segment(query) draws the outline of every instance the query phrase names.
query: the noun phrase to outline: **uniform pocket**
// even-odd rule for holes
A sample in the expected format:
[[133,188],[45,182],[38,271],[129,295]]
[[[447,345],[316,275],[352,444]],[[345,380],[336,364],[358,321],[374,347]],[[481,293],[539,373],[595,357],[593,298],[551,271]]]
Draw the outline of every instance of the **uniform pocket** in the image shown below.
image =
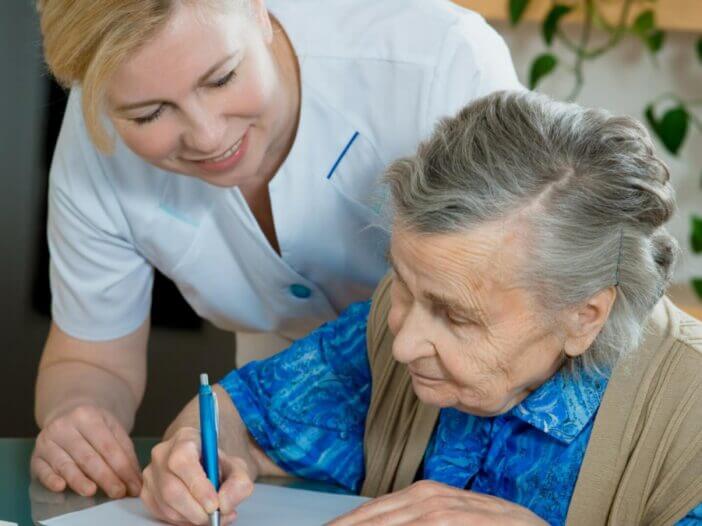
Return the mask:
[[338,157],[326,175],[328,182],[341,194],[348,200],[365,209],[373,215],[377,215],[382,209],[386,202],[386,193],[382,182],[382,178],[385,167],[370,141],[356,130],[348,138]]

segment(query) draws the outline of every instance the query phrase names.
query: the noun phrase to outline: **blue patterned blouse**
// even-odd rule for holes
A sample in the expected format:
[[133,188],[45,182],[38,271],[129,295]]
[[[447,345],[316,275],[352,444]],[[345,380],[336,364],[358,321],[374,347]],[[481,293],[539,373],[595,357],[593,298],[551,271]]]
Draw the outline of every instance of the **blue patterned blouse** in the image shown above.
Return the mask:
[[[278,355],[231,372],[220,383],[231,397],[252,436],[273,461],[289,473],[306,478],[335,483],[358,493],[364,478],[363,436],[365,420],[370,400],[371,380],[366,348],[366,325],[371,302],[353,304],[335,321],[325,324]],[[577,383],[567,375],[558,373],[512,410],[496,417],[478,417],[452,409],[443,409],[424,457],[422,478],[497,496],[525,506],[553,525],[564,524],[569,504],[607,379],[596,375],[583,375]],[[678,524],[702,526],[702,503]]]

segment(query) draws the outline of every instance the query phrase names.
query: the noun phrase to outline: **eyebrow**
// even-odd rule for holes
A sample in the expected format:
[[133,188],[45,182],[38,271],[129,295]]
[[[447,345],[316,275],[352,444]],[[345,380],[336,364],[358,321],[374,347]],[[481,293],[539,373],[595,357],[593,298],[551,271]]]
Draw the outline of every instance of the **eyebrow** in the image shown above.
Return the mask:
[[465,315],[470,318],[474,318],[478,321],[484,322],[484,317],[479,310],[471,307],[467,307],[453,299],[442,295],[429,292],[425,292],[424,296],[433,303],[449,309],[454,312]]
[[[447,308],[458,313],[471,317],[477,318],[477,320],[484,323],[485,319],[484,313],[479,309],[464,306],[461,302],[447,296],[430,292],[424,292],[423,294],[426,299],[433,303]],[[388,250],[386,257],[399,281],[403,286],[407,287],[407,284],[405,280],[402,276],[392,258],[391,252]]]
[[[150,99],[150,100],[132,103],[121,105],[114,110],[118,112],[123,112],[147,106],[164,104],[162,99]],[[226,62],[234,57],[239,52],[237,51],[226,56],[217,62],[198,78],[197,84],[201,84]]]

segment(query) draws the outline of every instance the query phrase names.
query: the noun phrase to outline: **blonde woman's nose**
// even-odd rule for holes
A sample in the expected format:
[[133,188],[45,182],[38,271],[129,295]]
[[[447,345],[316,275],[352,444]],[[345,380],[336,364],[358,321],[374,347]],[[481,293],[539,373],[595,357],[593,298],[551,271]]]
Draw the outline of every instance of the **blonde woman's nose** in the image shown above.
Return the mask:
[[226,126],[223,118],[206,112],[201,112],[196,118],[192,120],[185,136],[184,142],[189,149],[199,152],[204,155],[219,155],[231,145],[225,144],[226,140],[225,134]]

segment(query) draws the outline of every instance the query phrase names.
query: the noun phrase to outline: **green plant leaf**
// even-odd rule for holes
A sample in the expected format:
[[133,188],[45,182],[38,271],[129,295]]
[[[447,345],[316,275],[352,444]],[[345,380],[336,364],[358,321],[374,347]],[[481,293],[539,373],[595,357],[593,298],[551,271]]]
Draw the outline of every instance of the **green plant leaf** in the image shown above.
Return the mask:
[[672,154],[676,154],[684,141],[687,131],[689,120],[689,115],[686,109],[681,105],[666,112],[663,117],[660,124],[661,135],[661,139],[665,146]]
[[691,284],[698,297],[698,298],[702,299],[702,279],[698,278],[696,278],[691,280]]
[[696,45],[698,59],[702,62],[702,37],[700,37]]
[[553,71],[557,65],[558,61],[554,55],[549,53],[545,53],[538,56],[533,62],[530,70],[529,83],[529,87],[533,90],[543,77],[545,77]]
[[531,0],[509,0],[509,9],[510,21],[512,25],[516,25],[521,19],[530,1]]
[[666,34],[655,26],[655,15],[654,11],[649,9],[639,14],[634,21],[631,27],[631,31],[641,39],[649,50],[655,54],[661,49]]
[[691,219],[691,227],[690,242],[693,253],[697,254],[702,253],[702,217],[693,215]]
[[569,13],[574,9],[570,6],[561,4],[556,4],[549,12],[545,19],[542,27],[542,31],[545,42],[550,46],[552,44],[553,38],[557,30],[560,19]]
[[658,137],[669,152],[676,155],[686,136],[690,117],[684,106],[680,105],[669,110],[664,114],[662,119],[659,120],[655,117],[653,105],[648,105],[644,114],[651,128]]
[[654,104],[649,104],[645,110],[645,117],[651,129],[656,135],[656,136],[660,137],[660,124],[657,119],[654,112]]
[[655,30],[646,37],[645,40],[647,46],[652,53],[657,53],[662,47],[665,37],[665,33],[660,30]]
[[638,15],[634,21],[631,30],[638,35],[642,37],[646,37],[655,27],[655,16],[653,10],[646,10]]

